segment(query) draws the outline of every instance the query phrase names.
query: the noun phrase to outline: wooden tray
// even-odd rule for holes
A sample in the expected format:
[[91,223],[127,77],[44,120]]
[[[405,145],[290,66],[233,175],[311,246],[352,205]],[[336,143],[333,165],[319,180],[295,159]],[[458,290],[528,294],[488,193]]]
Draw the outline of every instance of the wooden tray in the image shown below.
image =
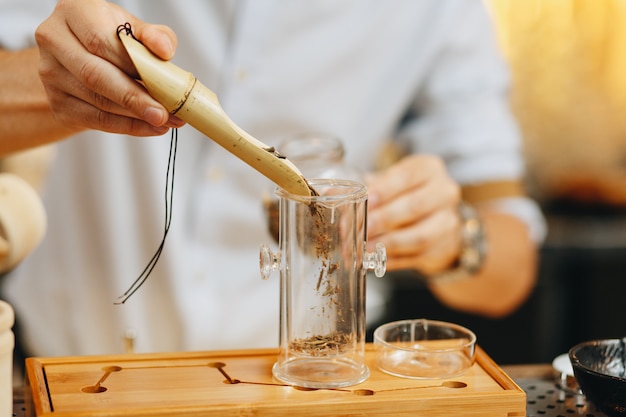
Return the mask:
[[[256,416],[384,416],[526,416],[526,394],[488,356],[482,349],[477,348],[476,363],[463,375],[452,380],[467,383],[465,388],[450,388],[439,386],[444,380],[417,380],[394,377],[379,371],[374,364],[374,347],[367,344],[366,357],[372,375],[364,383],[342,390],[318,390],[306,391],[281,384],[272,377],[271,368],[277,357],[276,349],[158,354],[45,358],[30,358],[26,360],[26,415],[33,417],[89,417],[148,416],[153,417]],[[358,390],[372,390],[369,396]]]

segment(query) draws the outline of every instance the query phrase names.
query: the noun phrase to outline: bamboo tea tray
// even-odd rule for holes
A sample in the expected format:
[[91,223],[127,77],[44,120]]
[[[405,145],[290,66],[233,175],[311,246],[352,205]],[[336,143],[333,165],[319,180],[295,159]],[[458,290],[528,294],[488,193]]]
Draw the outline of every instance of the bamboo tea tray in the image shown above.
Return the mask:
[[526,394],[482,349],[477,348],[475,364],[463,375],[452,379],[468,385],[462,388],[450,388],[440,385],[446,380],[419,380],[400,378],[383,373],[376,368],[374,347],[367,344],[366,357],[371,375],[364,383],[344,389],[330,390],[305,390],[281,384],[273,378],[271,368],[277,357],[277,349],[101,356],[33,358],[26,359],[26,415],[32,417],[89,417],[148,416],[153,417],[256,416],[447,416],[526,416]]

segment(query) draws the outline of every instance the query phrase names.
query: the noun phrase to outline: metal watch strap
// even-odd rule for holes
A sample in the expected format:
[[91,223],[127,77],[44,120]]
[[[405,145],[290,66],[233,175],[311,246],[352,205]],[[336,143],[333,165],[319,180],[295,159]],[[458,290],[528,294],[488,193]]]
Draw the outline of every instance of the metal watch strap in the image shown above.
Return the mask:
[[463,222],[461,234],[462,238],[462,246],[458,261],[455,267],[449,270],[427,277],[428,284],[442,284],[468,278],[480,271],[483,265],[487,250],[484,227],[475,209],[462,201],[458,208],[460,216]]

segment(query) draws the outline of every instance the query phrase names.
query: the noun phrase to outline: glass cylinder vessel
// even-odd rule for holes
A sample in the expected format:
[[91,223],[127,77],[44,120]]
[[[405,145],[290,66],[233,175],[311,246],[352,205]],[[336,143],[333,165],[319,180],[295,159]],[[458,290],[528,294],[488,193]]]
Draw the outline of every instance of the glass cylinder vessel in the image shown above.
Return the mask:
[[266,280],[274,270],[280,271],[280,351],[278,359],[273,368],[273,374],[278,380],[293,385],[312,388],[336,388],[357,384],[367,379],[370,373],[365,363],[365,279],[367,269],[373,269],[377,276],[385,275],[386,255],[383,244],[378,244],[374,252],[368,254],[366,247],[367,190],[359,181],[320,179],[309,182],[318,195],[306,196],[294,195],[278,188],[280,227],[279,252],[273,253],[267,244],[261,247],[261,274]]

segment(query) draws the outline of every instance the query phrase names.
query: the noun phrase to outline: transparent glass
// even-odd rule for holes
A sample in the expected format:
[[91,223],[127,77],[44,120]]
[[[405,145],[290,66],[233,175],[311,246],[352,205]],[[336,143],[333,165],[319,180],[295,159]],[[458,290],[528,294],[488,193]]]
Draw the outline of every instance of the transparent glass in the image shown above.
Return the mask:
[[262,277],[267,279],[273,271],[280,270],[280,353],[272,372],[278,380],[293,385],[312,388],[336,388],[357,384],[368,378],[369,371],[365,363],[365,279],[367,270],[372,269],[378,277],[384,275],[386,267],[386,253],[383,245],[379,244],[373,253],[366,252],[366,230],[367,192],[365,186],[358,182],[346,180],[320,179],[308,181],[318,196],[306,197],[290,194],[281,189],[277,190],[280,208],[280,226],[279,253],[273,253],[266,244],[261,247],[260,265]]
[[281,143],[278,149],[282,154],[296,165],[306,178],[311,179],[318,179],[325,178],[361,181],[363,175],[360,170],[347,164],[344,159],[345,155],[345,150],[342,141],[335,137],[322,134],[304,134],[289,139]]
[[[277,150],[294,164],[307,179],[338,179],[358,181],[362,182],[363,175],[360,170],[347,164],[344,159],[345,151],[342,141],[335,137],[323,134],[307,133],[284,140],[277,149]],[[277,243],[278,241],[279,226],[278,221],[278,199],[274,193],[266,193],[263,199],[264,210],[268,220],[268,230]]]
[[457,324],[440,321],[423,319],[404,320],[383,324],[374,331],[374,344],[376,348],[377,364],[382,371],[395,376],[418,379],[441,378],[448,378],[460,375],[467,371],[474,363],[475,355],[476,336],[472,331]]

